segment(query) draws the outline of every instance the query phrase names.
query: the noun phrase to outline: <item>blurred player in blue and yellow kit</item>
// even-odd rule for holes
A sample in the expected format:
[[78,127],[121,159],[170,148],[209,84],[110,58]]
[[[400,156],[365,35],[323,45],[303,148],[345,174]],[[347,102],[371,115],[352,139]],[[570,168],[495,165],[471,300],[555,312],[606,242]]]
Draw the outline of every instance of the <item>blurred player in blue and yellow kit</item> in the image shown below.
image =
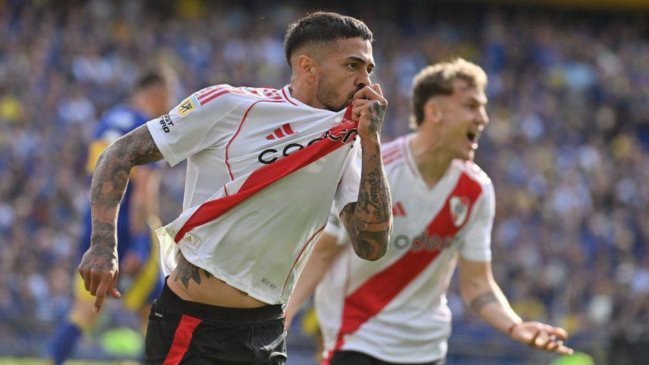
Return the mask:
[[[121,285],[129,287],[122,289],[124,306],[143,315],[148,314],[150,303],[158,295],[163,283],[161,275],[159,271],[157,245],[152,241],[151,228],[156,225],[157,201],[160,179],[160,170],[154,165],[146,165],[134,170],[120,206],[117,226],[118,252],[120,263]],[[94,139],[89,148],[87,169],[91,176],[100,154],[108,145],[121,136],[142,125],[149,120],[167,112],[170,107],[170,93],[169,77],[153,70],[141,76],[135,84],[128,103],[117,105],[104,113],[95,130]],[[82,279],[76,275],[73,305],[66,318],[59,325],[50,341],[47,354],[54,364],[62,364],[72,353],[83,332],[91,328],[100,315],[93,310],[94,299],[85,289]],[[90,245],[91,223],[90,206],[84,213],[78,261]]]

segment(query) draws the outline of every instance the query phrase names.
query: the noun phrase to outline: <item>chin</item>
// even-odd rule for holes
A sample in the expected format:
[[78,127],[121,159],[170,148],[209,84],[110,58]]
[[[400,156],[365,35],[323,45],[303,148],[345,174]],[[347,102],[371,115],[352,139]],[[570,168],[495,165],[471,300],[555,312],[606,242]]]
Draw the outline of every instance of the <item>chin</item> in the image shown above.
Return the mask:
[[335,106],[328,104],[324,104],[325,109],[335,112],[338,112],[344,109],[348,104],[347,104],[340,106]]
[[456,157],[456,159],[464,161],[473,161],[475,156],[475,151],[470,151],[470,152],[458,154]]

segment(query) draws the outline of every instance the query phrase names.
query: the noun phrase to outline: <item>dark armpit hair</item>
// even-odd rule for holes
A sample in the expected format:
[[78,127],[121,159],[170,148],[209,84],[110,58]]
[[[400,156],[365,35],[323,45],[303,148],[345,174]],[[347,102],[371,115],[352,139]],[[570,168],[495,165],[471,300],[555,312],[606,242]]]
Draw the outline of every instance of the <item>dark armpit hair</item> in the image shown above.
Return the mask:
[[294,51],[303,46],[309,43],[318,42],[328,42],[340,39],[354,38],[359,37],[372,43],[373,35],[367,25],[361,21],[352,17],[330,12],[315,12],[304,17],[289,25],[284,40],[286,60],[291,66],[291,57]]

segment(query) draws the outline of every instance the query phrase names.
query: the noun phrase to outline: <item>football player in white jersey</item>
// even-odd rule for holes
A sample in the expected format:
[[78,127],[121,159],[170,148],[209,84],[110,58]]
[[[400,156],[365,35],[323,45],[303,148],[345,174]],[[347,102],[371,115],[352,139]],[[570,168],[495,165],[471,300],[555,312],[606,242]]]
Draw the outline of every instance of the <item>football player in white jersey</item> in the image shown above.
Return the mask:
[[120,297],[115,285],[118,272],[115,236],[116,208],[122,196],[132,167],[164,158],[171,166],[188,159],[183,214],[160,230],[162,269],[168,277],[161,295],[155,301],[149,317],[145,348],[147,364],[283,364],[286,360],[283,308],[311,247],[326,224],[332,202],[346,228],[356,252],[363,259],[376,260],[386,253],[391,227],[391,200],[381,161],[379,136],[387,103],[378,84],[371,84],[370,75],[374,67],[371,30],[357,19],[333,13],[316,12],[290,25],[285,38],[286,57],[292,70],[291,84],[281,89],[238,87],[220,84],[194,93],[166,114],[119,139],[105,150],[98,162],[91,185],[92,232],[91,245],[78,268],[88,291],[96,296],[95,307],[99,311],[106,295]]
[[564,329],[533,321],[524,321],[513,311],[492,275],[490,239],[495,207],[494,191],[491,180],[473,161],[479,137],[488,123],[485,89],[487,78],[481,67],[462,59],[425,67],[414,79],[412,107],[415,132],[382,146],[383,159],[392,194],[394,223],[391,242],[387,254],[379,262],[364,262],[351,255],[344,232],[333,218],[316,244],[287,307],[287,325],[314,289],[316,311],[324,339],[323,364],[440,364],[444,362],[451,323],[451,315],[445,295],[452,275],[459,260],[461,293],[468,306],[490,324],[515,340],[537,348],[560,353],[573,352],[562,343],[568,335]]

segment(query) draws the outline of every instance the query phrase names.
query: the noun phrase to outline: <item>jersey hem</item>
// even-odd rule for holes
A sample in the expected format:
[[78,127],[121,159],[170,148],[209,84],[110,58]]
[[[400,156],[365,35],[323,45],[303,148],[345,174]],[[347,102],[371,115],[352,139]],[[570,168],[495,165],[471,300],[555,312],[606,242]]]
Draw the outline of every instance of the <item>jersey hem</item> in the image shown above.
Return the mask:
[[[206,266],[203,262],[191,263],[208,272],[216,278],[223,281],[230,286],[245,293],[250,296],[269,305],[284,304],[279,300],[275,299],[267,294],[253,286],[251,286],[240,281],[228,274],[219,270],[209,270],[203,267]],[[182,253],[183,247],[181,244],[179,247]]]

